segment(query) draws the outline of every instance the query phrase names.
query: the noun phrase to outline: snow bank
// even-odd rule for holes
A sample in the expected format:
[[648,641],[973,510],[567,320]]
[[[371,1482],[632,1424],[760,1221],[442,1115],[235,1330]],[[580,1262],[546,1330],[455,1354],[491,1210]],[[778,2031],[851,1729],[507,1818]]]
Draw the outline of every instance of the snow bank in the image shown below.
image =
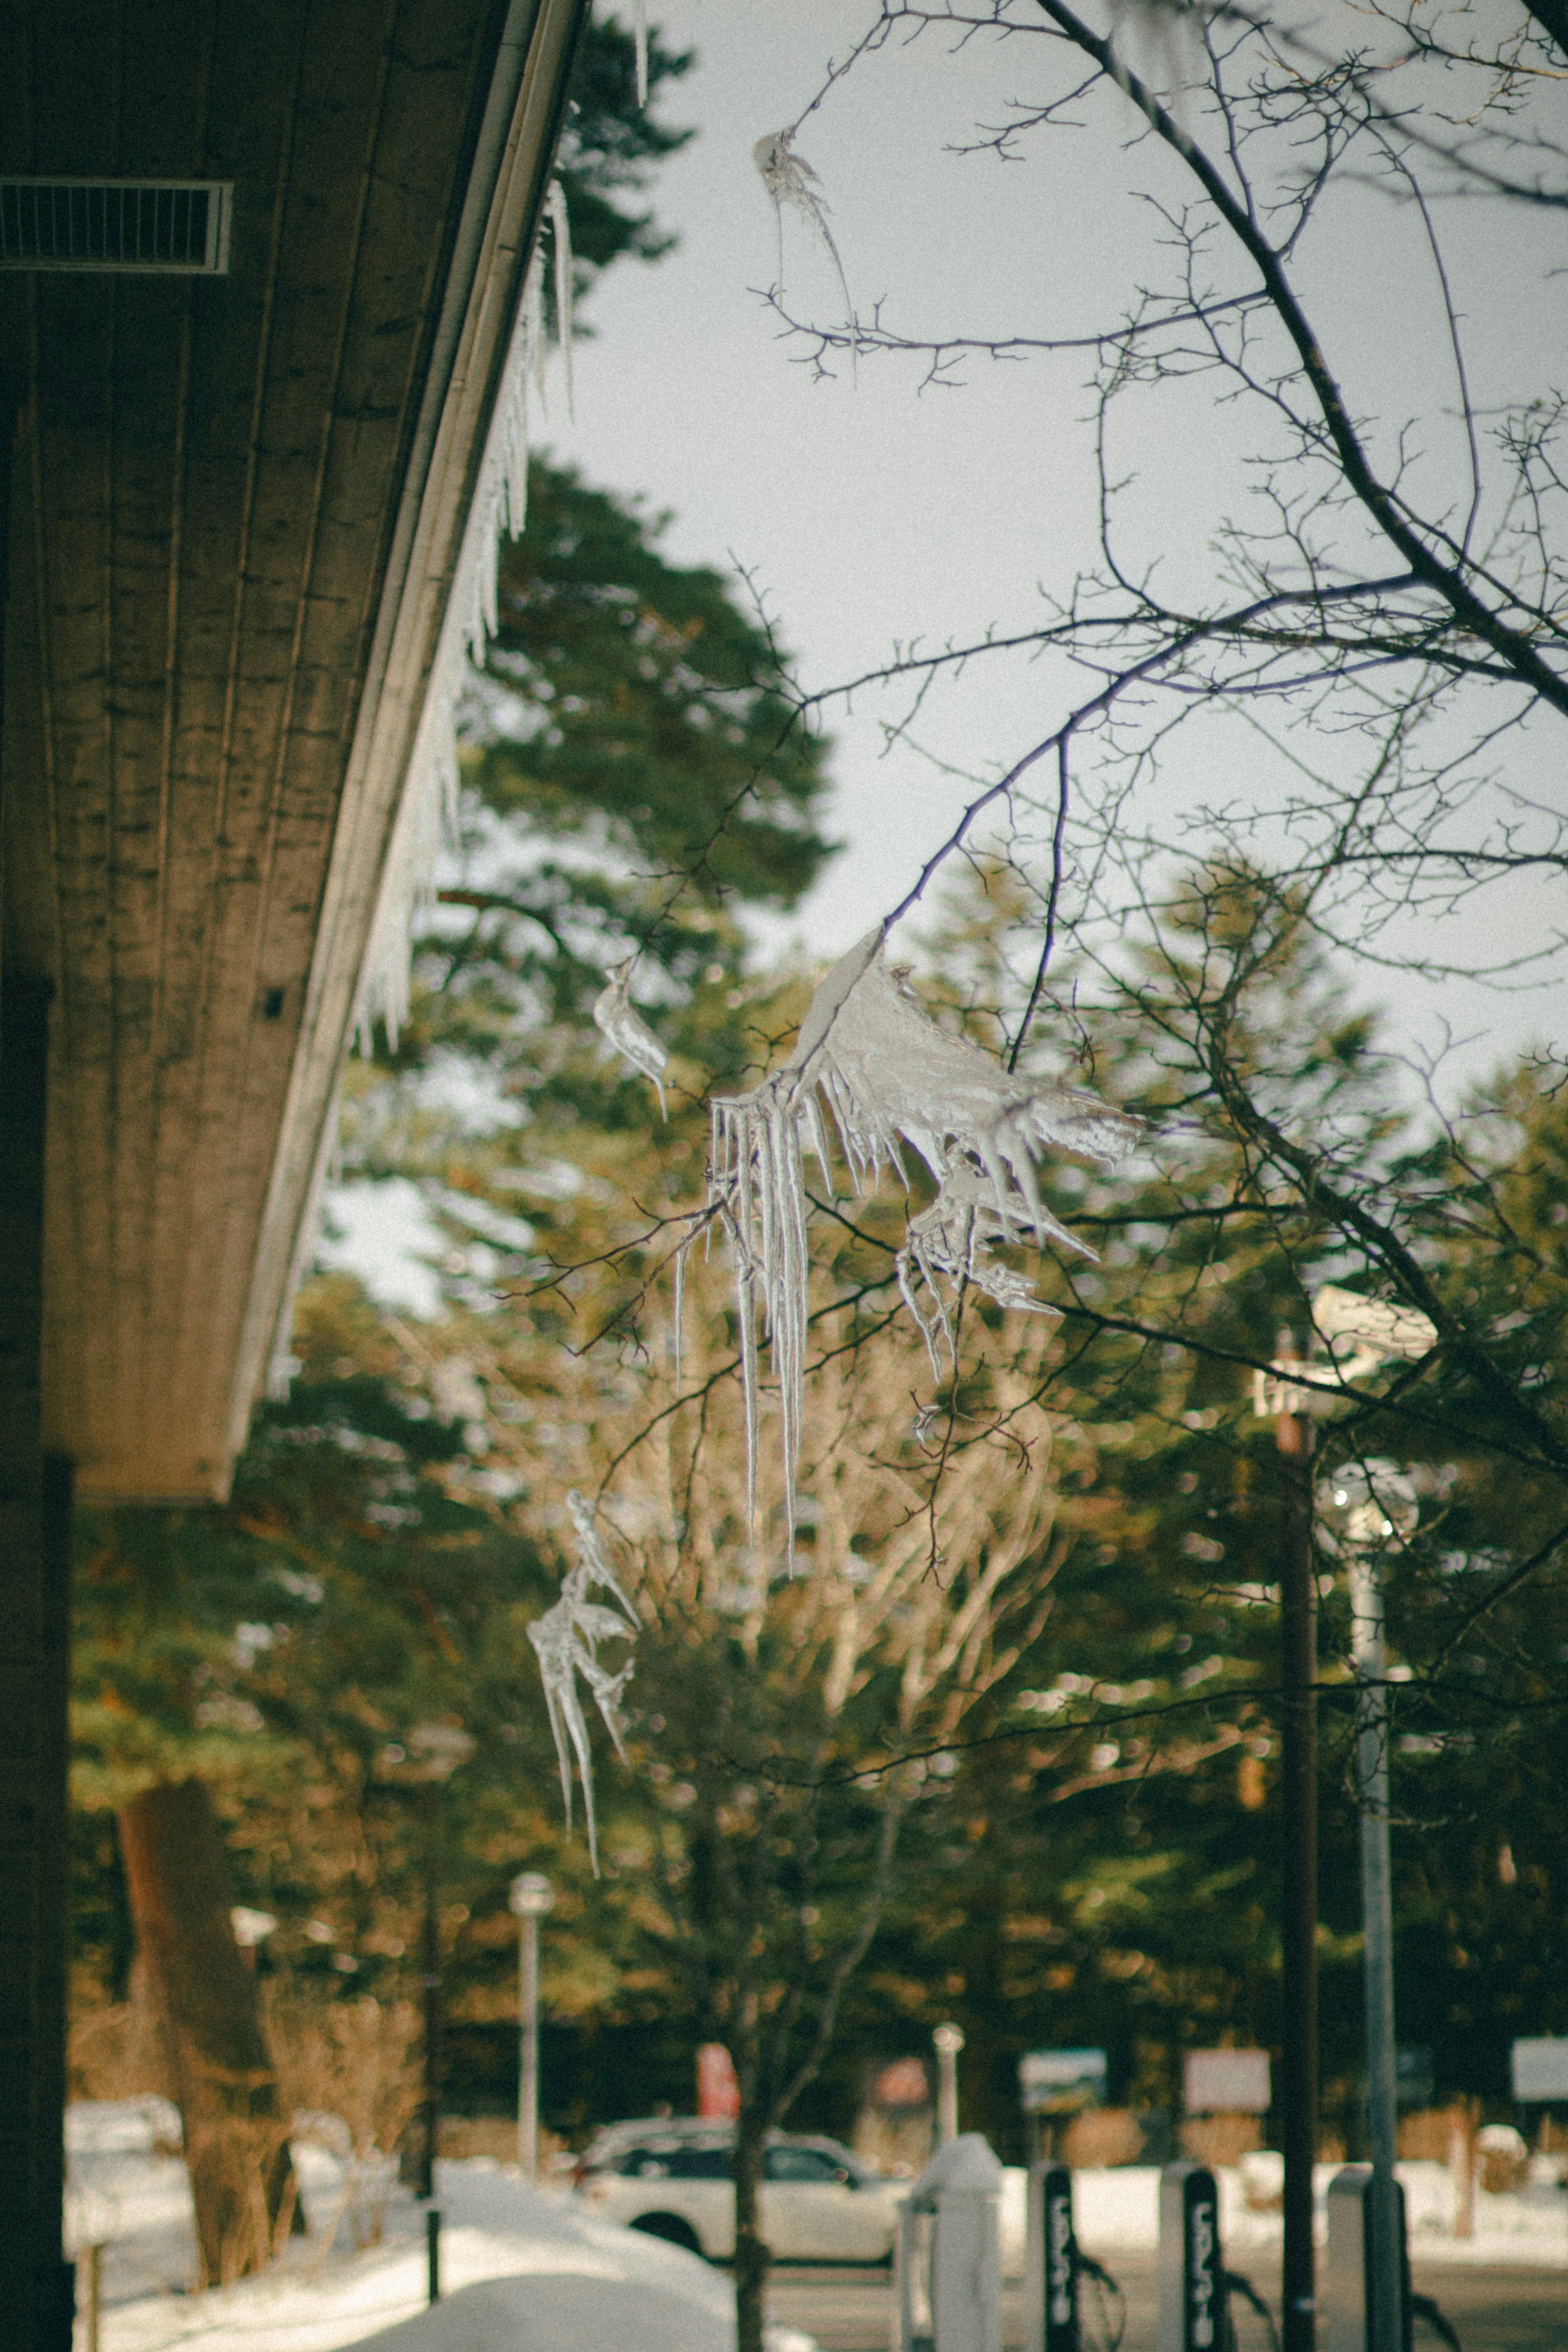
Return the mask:
[[[97,2222],[110,2251],[106,2260],[102,2352],[335,2352],[350,2344],[407,2352],[734,2352],[733,2282],[688,2252],[598,2219],[575,2199],[528,2189],[488,2160],[437,2166],[443,2301],[427,2306],[423,2208],[400,2190],[388,2210],[386,2242],[362,2251],[336,2243],[343,2208],[343,2168],[317,2147],[296,2151],[312,2237],[295,2241],[265,2276],[198,2295],[181,2291],[194,2270],[190,2193],[183,2162],[158,2151],[167,2119],[132,2111],[143,2103],[74,2111],[70,2144],[73,2202],[78,2220]],[[794,2330],[770,2331],[770,2352],[816,2352],[812,2339]],[[78,2246],[99,2229],[73,2230]]]
[[[622,2282],[613,2290],[602,2280],[557,2275],[542,2297],[536,2282],[507,2277],[470,2285],[406,2322],[361,2340],[361,2352],[498,2352],[525,2345],[533,2352],[707,2352],[707,2347],[734,2346],[733,2319],[698,2321],[689,2302],[646,2283]],[[804,2346],[810,2339],[776,2330],[776,2337]]]

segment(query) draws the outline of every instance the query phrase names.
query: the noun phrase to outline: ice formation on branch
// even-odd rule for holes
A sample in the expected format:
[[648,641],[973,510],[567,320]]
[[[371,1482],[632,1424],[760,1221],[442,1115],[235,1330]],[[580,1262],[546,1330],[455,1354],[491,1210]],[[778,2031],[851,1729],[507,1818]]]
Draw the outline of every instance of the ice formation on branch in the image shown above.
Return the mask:
[[[636,1613],[606,1559],[595,1531],[593,1507],[574,1489],[566,1497],[578,1538],[578,1561],[563,1580],[559,1601],[527,1628],[538,1658],[547,1706],[560,1769],[568,1830],[572,1817],[571,1750],[575,1754],[582,1788],[591,1867],[598,1875],[595,1809],[590,1736],[578,1688],[578,1676],[589,1686],[622,1762],[626,1762],[620,1704],[633,1670],[631,1659],[614,1675],[598,1663],[597,1643],[616,1638],[633,1639],[640,1627]],[[611,1593],[623,1613],[586,1597],[594,1585]]]
[[[931,1205],[909,1220],[904,1244],[894,1262],[901,1294],[923,1336],[935,1376],[941,1377],[938,1340],[956,1365],[955,1334],[939,1278],[977,1286],[1005,1307],[1047,1315],[1059,1321],[1060,1312],[1036,1298],[1030,1279],[993,1256],[990,1244],[1016,1238],[1008,1232],[988,1178],[979,1170],[958,1168],[944,1179]],[[1054,1235],[1080,1253],[1093,1257],[1094,1252],[1051,1220]],[[921,1288],[930,1293],[930,1306],[922,1303]]]
[[634,0],[633,30],[637,104],[645,107],[648,96],[648,32],[646,10],[646,0]]
[[854,314],[841,260],[828,223],[826,204],[814,189],[821,184],[812,166],[793,149],[794,129],[790,127],[758,140],[753,149],[754,160],[775,210],[778,242],[777,290],[783,294],[783,215],[786,206],[796,213],[821,239],[832,261],[842,294],[847,323],[852,331],[851,355],[852,368],[855,355]]
[[[788,1547],[791,1538],[803,1397],[809,1262],[805,1156],[812,1154],[831,1192],[829,1118],[858,1191],[871,1187],[887,1166],[908,1186],[905,1145],[916,1153],[938,1185],[936,1200],[912,1220],[897,1265],[901,1286],[936,1364],[938,1336],[952,1346],[952,1328],[938,1280],[971,1280],[1006,1306],[1036,1307],[1025,1278],[991,1257],[991,1244],[1056,1241],[1092,1259],[1094,1255],[1051,1214],[1040,1197],[1035,1163],[1052,1144],[1114,1163],[1134,1146],[1143,1123],[1084,1090],[1009,1072],[973,1041],[936,1027],[906,984],[906,971],[887,966],[881,926],[836,963],[819,984],[789,1060],[748,1094],[713,1098],[708,1208],[723,1225],[734,1253],[750,1487],[754,1498],[758,1423],[757,1311],[759,1293],[779,1392]],[[936,1303],[922,1311],[920,1285]]]
[[608,984],[593,1004],[593,1020],[605,1037],[631,1066],[652,1080],[658,1094],[662,1115],[668,1119],[662,1075],[669,1058],[665,1048],[630,1003],[628,994],[631,977],[638,959],[635,954],[607,969]]

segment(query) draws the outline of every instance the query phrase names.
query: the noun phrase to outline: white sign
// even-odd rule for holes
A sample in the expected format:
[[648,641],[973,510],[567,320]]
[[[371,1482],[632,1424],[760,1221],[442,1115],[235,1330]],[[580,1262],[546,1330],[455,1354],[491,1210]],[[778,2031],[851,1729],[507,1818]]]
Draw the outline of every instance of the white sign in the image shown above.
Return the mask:
[[1513,2096],[1520,2101],[1568,2101],[1568,2037],[1517,2038],[1511,2047]]
[[1317,1332],[1331,1343],[1337,1339],[1348,1339],[1375,1360],[1389,1354],[1414,1360],[1425,1354],[1437,1343],[1437,1328],[1424,1314],[1411,1307],[1363,1297],[1334,1286],[1323,1286],[1312,1300],[1312,1319]]
[[1188,2114],[1225,2112],[1261,2115],[1270,2106],[1270,2059],[1267,2051],[1231,2048],[1188,2052],[1185,2061],[1185,2102]]

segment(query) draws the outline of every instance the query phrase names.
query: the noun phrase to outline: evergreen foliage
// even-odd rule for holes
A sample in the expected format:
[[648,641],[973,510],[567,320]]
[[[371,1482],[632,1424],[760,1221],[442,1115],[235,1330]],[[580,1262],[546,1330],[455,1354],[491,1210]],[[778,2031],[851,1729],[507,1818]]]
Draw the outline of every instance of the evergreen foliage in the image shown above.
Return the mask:
[[651,212],[630,209],[623,198],[642,193],[657,164],[686,145],[694,133],[689,130],[673,130],[656,121],[652,108],[662,87],[683,78],[694,62],[694,52],[665,49],[655,28],[650,27],[647,52],[648,105],[637,100],[634,36],[615,18],[593,12],[582,26],[557,163],[557,174],[567,195],[574,257],[583,282],[622,256],[653,262],[672,249],[674,237],[658,227]]

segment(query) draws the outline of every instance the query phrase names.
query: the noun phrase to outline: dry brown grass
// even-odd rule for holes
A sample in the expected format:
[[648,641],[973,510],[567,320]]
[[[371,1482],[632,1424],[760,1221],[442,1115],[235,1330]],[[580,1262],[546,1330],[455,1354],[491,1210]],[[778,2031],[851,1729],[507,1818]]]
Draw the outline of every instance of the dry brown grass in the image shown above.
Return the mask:
[[288,2153],[289,2126],[285,2115],[244,2116],[224,2109],[236,2086],[214,2084],[211,2111],[187,2122],[187,2154],[197,2212],[206,2225],[200,2230],[204,2284],[225,2286],[259,2271],[283,2249],[294,2224],[298,2187]]
[[1182,2154],[1211,2168],[1235,2168],[1242,2155],[1260,2148],[1263,2143],[1260,2117],[1236,2113],[1219,2113],[1187,2118],[1179,2126],[1178,2141]]
[[1131,2110],[1108,2108],[1087,2108],[1073,2116],[1060,2137],[1061,2160],[1072,2167],[1089,2168],[1133,2164],[1140,2160],[1145,2137]]
[[132,1969],[127,2000],[113,2002],[97,1976],[78,1968],[72,1979],[68,2047],[68,2097],[74,2100],[117,2101],[152,2095],[174,2101],[175,2086],[144,1969],[139,1962]]
[[381,2000],[369,1994],[347,2000],[304,1997],[274,1979],[263,1990],[263,2018],[277,2076],[281,2112],[296,2120],[296,2137],[311,2137],[344,2162],[344,2190],[338,2214],[350,2213],[357,2245],[379,2243],[382,2233],[386,2203],[395,2175],[395,2151],[420,2102],[420,2021],[417,2007],[411,2000]]
[[[440,2122],[438,2153],[442,2158],[453,2160],[485,2158],[502,2165],[516,2164],[518,2157],[518,2127],[515,2118],[507,2116],[467,2117],[444,2115]],[[553,2159],[566,2148],[566,2141],[542,2126],[538,2133],[538,2159],[541,2177],[547,2173]]]

